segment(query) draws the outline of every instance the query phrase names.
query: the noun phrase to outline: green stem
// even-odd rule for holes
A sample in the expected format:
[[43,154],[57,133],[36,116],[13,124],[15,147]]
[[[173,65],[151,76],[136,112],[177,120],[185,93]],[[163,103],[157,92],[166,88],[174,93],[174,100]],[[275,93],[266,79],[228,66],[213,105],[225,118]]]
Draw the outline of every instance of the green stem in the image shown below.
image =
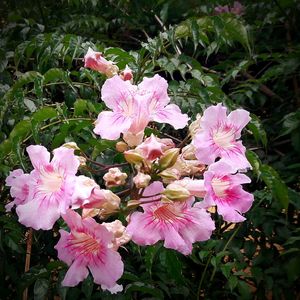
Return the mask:
[[[232,241],[239,230],[241,226],[239,224],[236,229],[235,229],[233,233],[225,245],[221,252],[227,251],[226,250],[227,248]],[[211,284],[214,278],[217,268],[217,266],[215,265],[211,276],[209,281],[210,283]]]
[[202,284],[204,280],[208,267],[208,266],[210,263],[212,257],[212,253],[214,252],[210,252],[208,259],[203,272],[198,286],[198,290],[197,294],[198,296],[198,300],[199,300],[201,299],[200,294],[201,296],[201,292]]

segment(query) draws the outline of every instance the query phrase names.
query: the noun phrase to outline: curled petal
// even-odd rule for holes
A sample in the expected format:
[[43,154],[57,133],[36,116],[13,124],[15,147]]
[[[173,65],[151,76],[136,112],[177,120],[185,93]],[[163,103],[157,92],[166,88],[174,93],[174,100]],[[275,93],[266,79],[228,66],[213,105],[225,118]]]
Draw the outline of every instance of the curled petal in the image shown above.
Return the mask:
[[28,154],[32,164],[33,165],[35,169],[39,169],[40,166],[45,166],[43,165],[49,164],[50,160],[50,154],[46,148],[42,146],[38,145],[31,145],[26,148]]

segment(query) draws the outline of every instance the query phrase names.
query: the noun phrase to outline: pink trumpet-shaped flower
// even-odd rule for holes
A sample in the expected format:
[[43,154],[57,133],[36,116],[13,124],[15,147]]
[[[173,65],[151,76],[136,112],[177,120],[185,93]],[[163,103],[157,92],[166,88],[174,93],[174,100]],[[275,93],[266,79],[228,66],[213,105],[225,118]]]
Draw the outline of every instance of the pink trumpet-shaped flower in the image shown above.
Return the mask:
[[[28,227],[47,230],[52,228],[56,220],[68,209],[72,202],[72,195],[74,190],[77,170],[79,165],[79,161],[74,154],[74,150],[61,147],[54,150],[54,156],[50,163],[50,154],[45,147],[37,145],[32,145],[26,148],[31,161],[35,169],[29,174],[25,174],[21,175],[12,181],[11,186],[11,192],[18,188],[20,179],[24,184],[21,192],[17,192],[15,201],[18,205],[16,211],[19,217],[19,222]],[[23,201],[18,200],[23,199]]]
[[243,174],[236,173],[238,174],[233,175],[237,170],[223,161],[218,161],[210,166],[208,170],[204,174],[204,184],[207,192],[203,202],[201,202],[201,206],[207,208],[211,206],[216,205],[219,214],[223,216],[224,220],[230,222],[241,222],[246,219],[240,214],[247,212],[250,208],[254,199],[253,195],[243,190],[241,184],[249,183],[251,182],[250,178]]
[[63,217],[70,229],[70,233],[64,230],[60,230],[61,237],[55,248],[58,252],[58,258],[66,263],[70,266],[61,285],[66,286],[75,286],[82,281],[88,276],[88,268],[91,272],[95,283],[101,285],[102,289],[107,289],[113,292],[120,290],[120,286],[115,283],[123,275],[123,263],[120,254],[112,248],[114,239],[113,233],[109,232],[106,227],[98,223],[92,218],[88,218],[82,219],[79,214],[69,209]]
[[142,132],[150,121],[155,121],[161,123],[167,123],[171,125],[176,129],[182,128],[187,125],[188,118],[186,114],[182,114],[178,106],[174,104],[167,104],[171,101],[167,93],[168,82],[157,74],[151,78],[144,78],[142,82],[137,86],[132,84],[128,81],[123,81],[118,75],[106,80],[102,88],[102,98],[105,103],[112,111],[104,111],[99,114],[94,132],[103,138],[113,140],[118,139],[121,133],[130,133],[136,135]]
[[200,127],[201,129],[194,139],[193,143],[196,149],[195,155],[200,162],[208,165],[213,163],[219,157],[229,164],[237,168],[249,168],[251,167],[245,156],[245,148],[240,140],[242,130],[250,120],[249,112],[242,109],[233,110],[227,117],[226,113],[228,109],[220,104],[217,105],[209,107],[205,110],[200,122]]
[[15,200],[9,203],[5,206],[6,210],[7,211],[11,211],[12,207],[15,205],[19,205],[25,203],[30,196],[30,175],[28,174],[24,174],[23,170],[19,169],[12,171],[8,177],[6,179],[6,186],[7,186],[11,187],[10,192],[11,195],[14,199]]
[[93,51],[93,50],[89,47],[88,51],[84,57],[84,67],[92,69],[104,74],[108,77],[112,77],[118,73],[118,67],[111,61],[106,60],[102,55],[102,53]]
[[[144,200],[159,200],[157,201],[141,205],[145,212],[135,212],[131,215],[130,220],[126,231],[131,235],[134,242],[139,245],[152,245],[161,240],[164,240],[164,247],[174,249],[186,255],[190,254],[192,250],[192,243],[199,241],[204,241],[210,238],[215,226],[209,214],[203,209],[199,207],[199,202],[192,207],[193,198],[191,197],[188,201],[182,202],[178,202],[164,203],[159,201],[161,196],[153,196]],[[144,196],[156,195],[164,190],[162,183],[155,182],[145,189]]]

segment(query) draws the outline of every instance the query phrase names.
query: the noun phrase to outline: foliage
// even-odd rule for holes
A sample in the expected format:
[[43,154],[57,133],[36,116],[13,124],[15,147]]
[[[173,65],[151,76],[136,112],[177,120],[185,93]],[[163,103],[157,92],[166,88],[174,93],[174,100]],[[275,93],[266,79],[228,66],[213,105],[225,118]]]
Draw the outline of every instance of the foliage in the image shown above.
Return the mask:
[[[24,0],[20,1],[5,1],[1,8],[0,93],[0,174],[3,184],[1,188],[0,245],[0,283],[1,299],[21,298],[25,288],[29,288],[29,298],[39,299],[59,297],[63,299],[233,299],[295,299],[299,288],[300,262],[299,249],[300,233],[299,229],[300,113],[300,38],[296,25],[300,18],[298,1],[244,1],[246,12],[241,16],[223,14],[215,15],[213,9],[221,2],[209,1],[107,1],[79,0],[41,1]],[[254,174],[249,190],[255,194],[255,204],[246,215],[247,221],[239,225],[226,224],[216,215],[217,227],[211,241],[196,244],[192,255],[186,257],[159,244],[144,249],[131,243],[120,252],[125,259],[125,272],[121,280],[125,292],[114,295],[100,291],[89,276],[79,287],[63,288],[60,284],[67,269],[65,265],[57,260],[57,254],[53,247],[58,241],[58,227],[46,232],[34,231],[30,270],[24,274],[28,230],[19,224],[15,214],[5,213],[4,206],[9,200],[9,192],[3,182],[10,170],[20,167],[27,171],[29,163],[24,151],[27,145],[34,143],[53,149],[66,142],[75,141],[94,160],[100,163],[120,163],[120,157],[114,150],[114,142],[99,139],[92,133],[93,122],[104,106],[98,93],[105,79],[100,73],[83,68],[82,59],[89,46],[102,52],[105,57],[114,61],[121,70],[127,65],[134,71],[136,81],[158,73],[170,81],[169,91],[172,101],[195,118],[208,105],[222,102],[232,109],[242,107],[252,112],[252,122],[247,126],[246,141],[249,150],[247,156],[253,168]],[[185,139],[186,131],[175,132],[168,127],[168,134],[180,140]],[[94,176],[101,185],[103,172]]]

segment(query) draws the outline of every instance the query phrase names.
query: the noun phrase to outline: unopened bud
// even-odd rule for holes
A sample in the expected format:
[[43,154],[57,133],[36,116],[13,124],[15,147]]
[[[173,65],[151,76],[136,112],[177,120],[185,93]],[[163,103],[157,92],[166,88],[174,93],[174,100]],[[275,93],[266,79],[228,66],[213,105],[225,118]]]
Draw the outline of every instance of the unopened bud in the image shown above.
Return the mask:
[[127,208],[130,209],[134,209],[138,207],[141,203],[140,200],[129,200],[127,203]]
[[139,153],[135,150],[129,150],[124,152],[124,156],[127,162],[131,164],[137,164],[142,163],[144,159],[141,155],[141,154]]
[[75,142],[69,142],[64,144],[61,146],[69,149],[80,150],[80,149]]
[[139,188],[144,188],[148,186],[151,179],[151,177],[150,175],[139,172],[133,179],[133,181],[136,187]]
[[164,195],[162,195],[161,200],[161,202],[166,204],[173,203],[173,201],[168,198]]
[[121,153],[122,153],[127,150],[128,150],[128,146],[125,142],[119,141],[121,142],[116,143],[116,150]]
[[161,157],[158,163],[161,170],[162,168],[163,170],[171,167],[175,164],[180,151],[180,149],[178,148],[171,148],[173,149],[168,149]]
[[183,201],[190,197],[190,192],[185,188],[180,185],[172,183],[166,187],[166,188],[163,193],[167,198],[173,201]]
[[166,180],[175,181],[173,180],[178,180],[180,177],[180,173],[175,169],[167,169],[163,171],[158,174],[162,179]]
[[127,177],[127,174],[122,172],[121,172],[119,168],[110,168],[108,172],[103,176],[103,178],[107,187],[111,187],[123,185],[125,184],[125,181]]
[[125,81],[130,80],[130,82],[133,78],[133,74],[131,69],[126,65],[126,67],[120,74],[121,79]]
[[87,166],[86,165],[86,158],[82,156],[76,156],[76,157],[79,161],[81,167]]

